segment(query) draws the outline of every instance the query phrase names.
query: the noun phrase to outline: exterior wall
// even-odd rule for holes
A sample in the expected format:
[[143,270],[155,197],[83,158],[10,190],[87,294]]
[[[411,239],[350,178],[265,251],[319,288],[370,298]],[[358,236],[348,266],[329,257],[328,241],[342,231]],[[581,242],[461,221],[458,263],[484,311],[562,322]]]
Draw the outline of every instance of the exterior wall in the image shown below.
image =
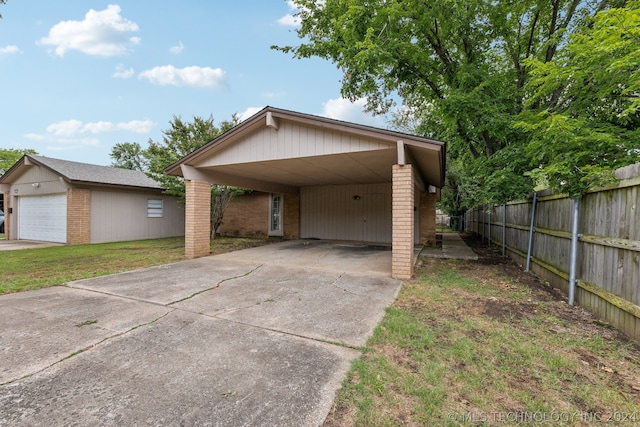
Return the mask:
[[261,129],[250,135],[238,143],[222,151],[198,166],[208,166],[243,163],[266,160],[278,160],[352,152],[387,149],[397,150],[395,145],[362,136],[358,137],[328,130],[326,128],[309,126],[280,121],[279,129],[267,128]]
[[283,224],[284,230],[284,239],[300,239],[300,194],[284,194]]
[[[181,236],[185,235],[185,207],[179,203],[177,198],[164,195],[154,192],[141,193],[130,191],[104,190],[91,190],[91,212],[90,243],[97,243],[148,239]],[[150,198],[163,200],[163,218],[147,218],[147,202]]]
[[91,191],[87,189],[76,189],[70,188],[67,192],[67,245],[86,244],[90,243],[91,231]]
[[38,166],[30,166],[27,171],[16,179],[11,185],[10,194],[14,196],[30,196],[63,193],[67,191],[68,185],[60,179],[59,175],[52,172],[45,168]]
[[185,229],[185,256],[188,258],[193,258],[210,255],[210,231],[211,227],[210,223],[211,207],[211,184],[205,181],[191,180],[186,180],[186,187]]
[[419,205],[419,218],[420,228],[419,243],[428,245],[429,246],[435,245],[436,239],[436,205],[437,195],[436,193],[420,192]]
[[411,165],[393,165],[392,202],[393,233],[392,252],[392,277],[403,280],[411,278],[413,273],[414,247],[414,193],[413,170]]
[[305,238],[313,238],[343,240],[350,240],[377,243],[391,243],[392,239],[391,226],[391,184],[363,184],[361,185],[350,185],[305,187],[301,189],[300,200],[300,237]]
[[5,217],[4,229],[5,239],[8,240],[10,239],[11,231],[11,219],[13,215],[9,213],[9,210],[12,206],[11,201],[10,192],[3,192],[3,206]]
[[[269,225],[269,193],[255,191],[237,196],[233,199],[225,211],[223,219],[223,223],[220,228],[220,234],[224,236],[265,237],[268,235]],[[285,234],[287,231],[287,216],[285,211]],[[285,195],[285,210],[288,196],[290,195]]]

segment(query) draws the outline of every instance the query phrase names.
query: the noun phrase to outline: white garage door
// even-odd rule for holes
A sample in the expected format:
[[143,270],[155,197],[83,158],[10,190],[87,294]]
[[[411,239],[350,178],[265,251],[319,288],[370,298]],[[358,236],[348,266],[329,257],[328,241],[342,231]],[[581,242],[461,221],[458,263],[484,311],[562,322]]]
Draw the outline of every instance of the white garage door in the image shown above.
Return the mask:
[[18,238],[25,240],[33,240],[66,243],[67,233],[67,198],[66,194],[56,194],[52,195],[29,197],[19,197],[18,210]]

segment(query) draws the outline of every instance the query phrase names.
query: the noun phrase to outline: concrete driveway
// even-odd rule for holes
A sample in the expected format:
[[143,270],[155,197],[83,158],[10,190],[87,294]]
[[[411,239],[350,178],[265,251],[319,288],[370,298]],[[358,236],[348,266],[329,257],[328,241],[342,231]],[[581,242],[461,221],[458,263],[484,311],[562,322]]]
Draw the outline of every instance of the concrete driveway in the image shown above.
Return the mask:
[[64,246],[64,244],[58,243],[37,241],[25,240],[12,240],[0,239],[0,251],[10,250],[31,249],[41,248],[55,246]]
[[190,425],[213,426],[314,426],[322,424],[350,364],[397,294],[401,283],[390,278],[391,249],[322,241],[293,241],[94,279],[73,282],[68,285],[0,297],[0,425]]

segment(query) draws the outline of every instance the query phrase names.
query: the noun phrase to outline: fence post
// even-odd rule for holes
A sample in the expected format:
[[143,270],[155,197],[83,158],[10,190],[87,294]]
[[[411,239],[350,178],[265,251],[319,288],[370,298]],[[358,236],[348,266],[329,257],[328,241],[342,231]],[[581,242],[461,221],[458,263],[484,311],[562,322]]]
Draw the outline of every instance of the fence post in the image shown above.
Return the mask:
[[570,269],[569,288],[568,305],[574,305],[576,282],[576,267],[577,261],[578,241],[579,233],[578,235],[579,219],[579,209],[580,199],[578,198],[573,199],[572,226],[571,250],[570,259]]
[[502,256],[505,256],[506,250],[506,204],[503,204],[503,211],[502,232]]
[[537,197],[537,192],[534,192],[533,197],[532,208],[531,213],[530,230],[529,235],[528,250],[527,254],[526,267],[525,271],[530,271],[530,264],[532,255],[533,235],[535,231],[535,216]]
[[481,205],[481,212],[479,212],[483,215],[481,215],[482,221],[482,232],[481,230],[482,236],[482,243],[484,243],[485,239],[485,210],[484,205]]

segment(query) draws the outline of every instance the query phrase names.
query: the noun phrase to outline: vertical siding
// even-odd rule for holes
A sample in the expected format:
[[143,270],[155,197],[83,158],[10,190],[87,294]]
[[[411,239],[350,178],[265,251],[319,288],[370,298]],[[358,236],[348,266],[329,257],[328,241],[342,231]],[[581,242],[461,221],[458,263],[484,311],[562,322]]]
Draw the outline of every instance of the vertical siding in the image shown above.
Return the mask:
[[270,128],[263,128],[247,136],[244,140],[225,149],[199,166],[209,166],[291,158],[304,157],[373,150],[388,149],[391,144],[363,137],[352,136],[321,128],[282,122],[278,130]]
[[[12,196],[47,195],[47,194],[64,193],[67,189],[66,183],[60,179],[59,175],[53,173],[47,169],[39,166],[31,166],[24,174],[17,178],[11,186],[10,192]],[[39,183],[39,187],[34,187],[32,183]]]
[[[369,184],[367,185],[350,185],[307,187],[301,188],[300,203],[301,220],[300,231],[300,238],[312,238],[342,240],[349,240],[378,243],[391,243],[391,184]],[[353,200],[354,196],[360,196],[360,200]]]
[[[180,236],[185,235],[185,214],[184,207],[178,203],[176,198],[162,195],[117,191],[92,190],[91,195],[91,243],[97,243]],[[147,218],[147,199],[163,199],[164,214],[162,218]]]

